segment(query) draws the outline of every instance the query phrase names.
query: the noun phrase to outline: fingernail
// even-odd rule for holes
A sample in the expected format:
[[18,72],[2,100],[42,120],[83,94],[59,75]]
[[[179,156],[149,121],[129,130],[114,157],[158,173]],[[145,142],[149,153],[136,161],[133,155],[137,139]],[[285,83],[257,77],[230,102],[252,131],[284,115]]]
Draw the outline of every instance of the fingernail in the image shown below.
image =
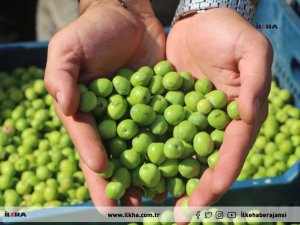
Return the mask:
[[60,107],[63,112],[64,114],[65,112],[65,108],[63,98],[63,96],[61,92],[57,92],[56,96],[56,100],[58,103]]

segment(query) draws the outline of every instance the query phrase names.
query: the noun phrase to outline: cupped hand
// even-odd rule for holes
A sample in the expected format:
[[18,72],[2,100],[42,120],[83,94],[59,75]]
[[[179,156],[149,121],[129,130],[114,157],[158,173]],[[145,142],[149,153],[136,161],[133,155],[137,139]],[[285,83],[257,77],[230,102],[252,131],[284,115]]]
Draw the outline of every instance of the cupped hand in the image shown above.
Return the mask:
[[[78,83],[87,83],[99,77],[108,77],[122,67],[128,67],[133,69],[141,65],[152,65],[165,57],[165,36],[163,28],[155,17],[149,1],[131,0],[126,1],[128,9],[123,8],[118,0],[81,0],[82,15],[55,35],[49,43],[47,64],[45,74],[45,83],[48,91],[56,100],[56,111],[70,135],[80,155],[83,169],[93,202],[97,206],[110,206],[117,203],[106,197],[104,193],[107,181],[101,178],[96,172],[103,172],[107,166],[107,155],[98,133],[95,122],[90,114],[77,112],[79,101]],[[129,190],[122,201],[126,205],[135,205],[140,204],[140,196],[138,191]]]
[[198,207],[203,206],[207,206],[215,202],[231,185],[236,179],[242,167],[246,157],[259,131],[261,125],[266,118],[268,105],[267,98],[270,89],[271,75],[271,66],[273,58],[273,50],[268,40],[249,23],[245,20],[236,12],[230,9],[219,8],[209,10],[178,21],[171,30],[168,36],[166,49],[167,57],[175,66],[177,70],[181,71],[185,70],[194,74],[196,78],[207,77],[213,82],[217,89],[220,89],[227,93],[230,99],[237,99],[241,120],[237,121],[233,120],[226,129],[225,134],[224,141],[221,147],[217,164],[215,170],[207,169],[204,173],[200,180],[199,185],[190,198],[188,205]]

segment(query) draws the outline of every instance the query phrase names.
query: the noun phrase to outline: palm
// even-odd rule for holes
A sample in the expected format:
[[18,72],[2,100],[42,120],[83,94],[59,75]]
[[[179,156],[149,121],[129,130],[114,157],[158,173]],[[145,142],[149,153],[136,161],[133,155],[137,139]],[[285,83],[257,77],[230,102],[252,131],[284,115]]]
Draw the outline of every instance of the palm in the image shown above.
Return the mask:
[[202,206],[209,205],[215,201],[227,190],[237,177],[249,150],[267,113],[267,96],[269,91],[270,81],[270,69],[272,62],[272,50],[267,40],[248,23],[235,12],[228,9],[214,9],[182,20],[176,23],[168,36],[166,49],[167,59],[174,63],[177,70],[182,71],[188,71],[195,75],[196,78],[207,77],[212,81],[217,88],[226,92],[230,99],[237,99],[242,119],[241,121],[232,121],[226,129],[223,145],[220,149],[220,153],[217,166],[214,170],[208,169],[203,175],[198,188],[190,199],[190,205]]
[[[226,92],[231,97],[238,97],[240,86],[240,74],[238,70],[238,60],[235,54],[235,48],[240,31],[234,27],[230,30],[230,26],[224,25],[224,32],[220,36],[220,30],[215,27],[217,18],[212,18],[213,20],[209,22],[200,18],[197,18],[198,15],[190,19],[178,22],[171,31],[168,37],[167,48],[167,55],[169,60],[173,62],[179,71],[185,70],[189,71],[196,76],[196,78],[206,76],[214,83],[217,88]],[[220,21],[217,22],[220,26]]]
[[[111,75],[118,69],[125,66],[135,68],[139,66],[148,64],[152,65],[156,62],[164,57],[164,44],[165,38],[162,26],[154,16],[148,16],[145,20],[141,21],[133,14],[129,14],[126,10],[118,8],[117,9],[102,6],[102,10],[91,8],[89,13],[84,13],[83,15],[57,34],[53,39],[50,44],[55,45],[52,51],[59,50],[62,59],[64,57],[68,61],[73,73],[79,74],[79,81],[87,82],[98,77]],[[91,24],[96,25],[91,30]]]

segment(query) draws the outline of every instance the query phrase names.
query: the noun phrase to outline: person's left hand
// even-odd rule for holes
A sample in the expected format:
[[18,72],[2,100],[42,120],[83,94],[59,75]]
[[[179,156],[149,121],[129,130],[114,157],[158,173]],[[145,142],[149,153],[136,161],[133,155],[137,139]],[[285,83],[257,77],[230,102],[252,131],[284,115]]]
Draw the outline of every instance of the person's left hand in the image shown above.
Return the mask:
[[[255,140],[261,125],[267,116],[268,106],[267,97],[270,89],[271,75],[271,68],[273,56],[272,48],[268,40],[249,23],[236,12],[230,9],[219,8],[217,9],[212,9],[178,21],[170,31],[167,41],[167,59],[173,63],[178,71],[189,71],[198,78],[206,76],[213,82],[217,89],[223,90],[229,97],[229,99],[237,99],[241,118],[239,121],[233,120],[226,129],[225,134],[224,141],[221,147],[217,164],[215,170],[207,169],[201,178],[199,185],[190,198],[188,205],[198,207],[203,206],[207,206],[215,202],[219,197],[225,193],[238,176],[250,148]],[[182,203],[182,199],[177,202],[178,206]]]

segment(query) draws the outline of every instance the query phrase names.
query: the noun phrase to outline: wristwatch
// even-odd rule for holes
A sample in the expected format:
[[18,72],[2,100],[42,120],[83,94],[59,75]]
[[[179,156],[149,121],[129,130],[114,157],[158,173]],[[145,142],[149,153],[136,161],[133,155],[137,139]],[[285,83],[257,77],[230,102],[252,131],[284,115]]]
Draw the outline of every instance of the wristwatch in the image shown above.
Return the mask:
[[244,17],[246,20],[251,21],[253,20],[255,13],[255,6],[252,2],[251,0],[180,0],[180,2],[178,6],[173,20],[172,25],[177,21],[189,15],[190,15],[205,11],[209,9],[216,8],[230,8],[235,10],[240,13],[240,15]]

